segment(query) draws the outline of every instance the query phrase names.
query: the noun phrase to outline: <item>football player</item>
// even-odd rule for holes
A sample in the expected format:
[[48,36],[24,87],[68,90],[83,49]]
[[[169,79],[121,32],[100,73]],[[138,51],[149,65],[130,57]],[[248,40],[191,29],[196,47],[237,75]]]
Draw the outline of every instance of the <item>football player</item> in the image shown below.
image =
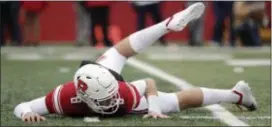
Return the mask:
[[132,34],[107,51],[94,63],[84,61],[75,74],[74,80],[58,86],[53,90],[43,97],[38,98],[31,101],[21,103],[15,107],[14,114],[19,118],[26,122],[38,122],[46,119],[43,115],[51,113],[69,116],[100,116],[104,117],[111,116],[122,116],[130,113],[137,114],[145,114],[144,118],[150,117],[155,118],[170,118],[166,114],[173,112],[178,112],[183,109],[203,106],[220,103],[221,102],[241,105],[245,107],[249,110],[256,110],[257,106],[255,99],[252,94],[250,88],[246,82],[240,81],[231,89],[194,88],[171,93],[168,93],[157,91],[156,86],[156,82],[152,79],[148,78],[131,82],[127,82],[122,78],[121,73],[123,66],[128,58],[135,55],[153,43],[162,36],[172,31],[180,31],[184,29],[189,22],[198,18],[202,15],[205,7],[202,3],[196,3],[168,18],[162,22]]

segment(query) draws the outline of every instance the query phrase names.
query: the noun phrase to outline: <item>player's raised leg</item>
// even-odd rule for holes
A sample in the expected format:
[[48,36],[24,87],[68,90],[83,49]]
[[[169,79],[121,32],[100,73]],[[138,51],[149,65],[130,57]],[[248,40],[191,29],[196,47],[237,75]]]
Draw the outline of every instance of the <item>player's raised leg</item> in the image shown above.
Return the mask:
[[236,104],[244,106],[246,108],[251,111],[256,110],[257,106],[257,105],[256,101],[251,92],[251,90],[247,83],[243,81],[239,81],[232,89],[221,89],[201,88],[196,88],[185,90],[182,91],[177,93],[180,109],[184,109],[189,108],[204,106],[221,103],[225,103]]
[[190,6],[184,10],[181,11],[177,13],[163,21],[157,24],[132,34],[128,37],[123,40],[118,44],[115,46],[118,51],[123,55],[127,57],[133,56],[134,55],[140,52],[147,47],[151,45],[155,42],[162,36],[171,31],[182,31],[190,21],[194,20],[198,18],[203,14],[205,7],[203,3],[199,2]]
[[119,73],[121,73],[122,68],[126,61],[126,59],[141,52],[142,50],[151,45],[155,42],[161,37],[171,31],[180,31],[184,29],[189,22],[198,18],[203,14],[205,7],[203,3],[199,2],[190,6],[184,10],[177,13],[163,21],[159,23],[132,34],[127,37],[120,42],[101,56],[97,61],[99,63]]

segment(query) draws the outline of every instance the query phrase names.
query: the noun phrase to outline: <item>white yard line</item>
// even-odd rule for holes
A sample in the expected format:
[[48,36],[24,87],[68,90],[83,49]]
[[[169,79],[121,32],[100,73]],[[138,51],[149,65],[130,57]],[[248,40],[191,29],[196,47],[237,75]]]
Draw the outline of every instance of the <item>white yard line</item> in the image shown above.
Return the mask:
[[[267,120],[271,119],[271,116],[252,116],[254,117],[248,116],[238,116],[237,118],[244,120]],[[208,120],[219,119],[217,117],[211,116],[180,116],[181,119],[203,119],[201,120],[205,119]]]
[[65,60],[87,60],[93,57],[92,55],[86,54],[80,53],[82,54],[76,53],[68,53],[64,55],[63,58]]
[[249,67],[264,66],[270,66],[271,64],[271,59],[234,59],[230,60],[226,60],[225,63],[230,66],[242,66]]
[[147,58],[153,60],[173,61],[191,61],[216,61],[230,59],[232,58],[232,56],[224,53],[214,54],[216,53],[147,53]]
[[151,60],[155,60],[170,61],[220,61],[220,60],[224,61],[226,65],[231,66],[236,66],[251,67],[266,66],[270,66],[271,64],[271,59],[232,59],[232,57],[231,55],[223,54],[215,54],[209,53],[195,54],[189,53],[185,54],[175,53],[149,53],[148,55],[147,53],[147,58]]
[[41,54],[37,53],[27,53],[23,54],[15,53],[10,53],[9,55],[8,53],[7,59],[10,60],[32,60],[33,61],[38,60],[42,60],[43,58],[43,56]]
[[[180,78],[178,78],[163,71],[149,64],[142,61],[138,60],[134,58],[130,58],[128,61],[128,65],[132,66],[145,72],[152,75],[156,76],[161,79],[169,82],[181,88],[182,89],[187,89],[193,87],[193,85],[187,82]],[[223,107],[217,104],[213,105],[204,107],[211,111],[214,116],[223,122],[230,126],[249,126],[248,124],[240,120],[234,115],[228,111]]]

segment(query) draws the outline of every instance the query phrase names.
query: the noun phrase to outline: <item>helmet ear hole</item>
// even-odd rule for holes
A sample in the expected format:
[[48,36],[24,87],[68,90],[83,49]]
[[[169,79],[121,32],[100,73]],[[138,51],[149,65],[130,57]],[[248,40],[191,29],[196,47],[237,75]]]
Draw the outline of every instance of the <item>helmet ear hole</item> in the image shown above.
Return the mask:
[[93,79],[91,77],[88,76],[85,78],[89,79]]

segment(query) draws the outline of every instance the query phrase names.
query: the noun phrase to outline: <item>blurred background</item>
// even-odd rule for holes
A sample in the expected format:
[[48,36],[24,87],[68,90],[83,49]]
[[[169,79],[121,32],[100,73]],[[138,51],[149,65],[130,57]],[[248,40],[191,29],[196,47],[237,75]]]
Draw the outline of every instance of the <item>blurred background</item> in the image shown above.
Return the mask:
[[[104,1],[100,2],[90,1],[65,2],[45,1],[28,1],[26,2],[14,1],[1,2],[1,46],[11,45],[16,46],[63,45],[87,46],[104,47],[110,47],[119,41],[123,38],[136,31],[142,29],[167,18],[168,17],[194,3],[193,1],[179,1],[173,2],[169,1],[133,2],[124,2]],[[190,23],[184,31],[175,33],[170,33],[160,39],[159,45],[177,44],[181,45],[198,46],[207,46],[211,45],[222,46],[262,46],[271,44],[271,1],[263,2],[256,1],[246,2],[220,1],[208,2],[207,0],[205,14],[200,19]]]

